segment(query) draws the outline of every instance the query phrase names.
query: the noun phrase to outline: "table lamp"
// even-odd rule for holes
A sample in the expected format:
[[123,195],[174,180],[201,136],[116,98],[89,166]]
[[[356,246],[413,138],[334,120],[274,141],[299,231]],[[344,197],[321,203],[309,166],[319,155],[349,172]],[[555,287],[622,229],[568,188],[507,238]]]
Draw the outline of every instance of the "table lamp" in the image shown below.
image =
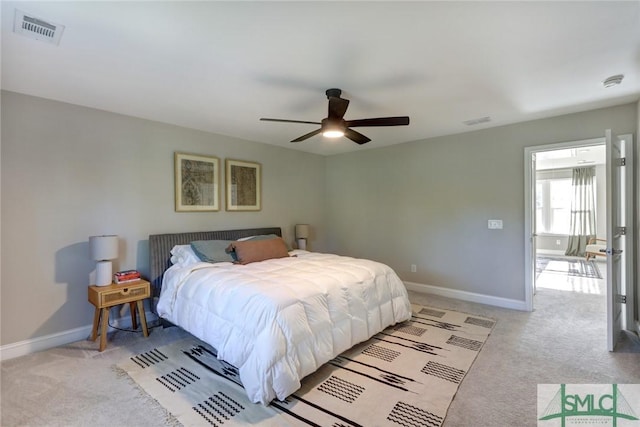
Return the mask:
[[91,236],[89,239],[89,243],[91,258],[97,262],[96,267],[96,285],[101,286],[110,285],[112,282],[112,264],[111,260],[118,258],[118,237],[115,235],[103,235],[99,236]]
[[297,244],[299,249],[306,250],[306,241],[309,236],[309,224],[297,224],[295,227],[295,236],[297,240]]

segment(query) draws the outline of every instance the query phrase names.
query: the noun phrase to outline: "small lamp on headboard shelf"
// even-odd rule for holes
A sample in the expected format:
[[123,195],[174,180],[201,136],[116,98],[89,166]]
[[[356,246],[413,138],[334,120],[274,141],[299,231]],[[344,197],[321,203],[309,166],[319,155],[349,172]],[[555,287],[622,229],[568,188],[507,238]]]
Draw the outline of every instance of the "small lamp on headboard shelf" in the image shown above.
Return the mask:
[[309,237],[309,224],[296,224],[295,229],[295,236],[297,241],[298,249],[306,250],[306,242]]
[[99,236],[93,236],[89,237],[89,243],[91,258],[97,262],[96,267],[95,282],[96,285],[101,286],[110,285],[112,282],[112,264],[111,260],[118,258],[118,237],[115,235],[101,235]]

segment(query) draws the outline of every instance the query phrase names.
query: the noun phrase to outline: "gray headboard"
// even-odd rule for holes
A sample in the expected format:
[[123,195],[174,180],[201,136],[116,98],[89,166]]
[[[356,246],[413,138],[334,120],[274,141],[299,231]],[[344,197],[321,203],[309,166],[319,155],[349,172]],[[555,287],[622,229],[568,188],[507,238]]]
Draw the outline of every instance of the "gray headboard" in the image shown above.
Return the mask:
[[152,296],[159,296],[162,284],[162,277],[165,271],[171,266],[170,259],[170,251],[176,245],[184,245],[196,240],[234,240],[255,235],[272,234],[282,236],[281,227],[270,227],[266,228],[260,228],[233,230],[194,232],[149,235],[150,272],[149,282],[151,282]]

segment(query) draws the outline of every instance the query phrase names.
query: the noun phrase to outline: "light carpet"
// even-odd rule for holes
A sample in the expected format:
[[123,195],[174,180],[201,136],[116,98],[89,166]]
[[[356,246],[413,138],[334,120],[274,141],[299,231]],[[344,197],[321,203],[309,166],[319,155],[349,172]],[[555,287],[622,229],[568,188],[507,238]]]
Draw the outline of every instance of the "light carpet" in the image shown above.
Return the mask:
[[595,261],[582,259],[539,256],[536,259],[536,273],[548,272],[580,277],[601,279],[602,276]]
[[213,425],[222,426],[330,426],[334,427],[361,426],[440,426],[461,382],[473,363],[495,325],[495,320],[454,311],[414,305],[412,320],[391,327],[340,355],[303,380],[301,388],[283,401],[274,400],[267,406],[251,403],[244,392],[235,367],[217,359],[215,349],[195,338],[190,338],[134,356],[118,365],[146,391],[185,426]]

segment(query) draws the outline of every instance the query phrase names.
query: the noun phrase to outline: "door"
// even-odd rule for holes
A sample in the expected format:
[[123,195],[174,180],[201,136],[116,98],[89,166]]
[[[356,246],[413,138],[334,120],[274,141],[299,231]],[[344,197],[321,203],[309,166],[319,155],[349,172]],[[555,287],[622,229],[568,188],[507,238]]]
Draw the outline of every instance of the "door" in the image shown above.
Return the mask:
[[[629,209],[634,201],[630,198],[633,185],[632,176],[632,156],[630,136],[618,137],[608,130],[606,131],[607,209],[607,322],[608,346],[609,351],[613,351],[623,329],[631,317],[633,321],[632,304],[632,288],[630,271],[632,255],[632,249],[630,232],[632,227],[632,216]],[[628,296],[630,304],[624,303]]]
[[536,155],[534,152],[531,156],[531,200],[530,202],[532,207],[531,212],[531,222],[530,226],[532,231],[531,238],[531,263],[532,267],[529,274],[531,274],[531,280],[533,284],[533,297],[536,293],[537,265],[537,210],[537,200],[536,161]]
[[525,174],[524,178],[525,184],[524,190],[525,196],[525,225],[524,230],[525,236],[525,246],[524,250],[525,254],[525,303],[523,308],[528,311],[533,311],[533,297],[535,293],[536,267],[536,219],[535,215],[536,207],[536,153],[539,148],[525,147],[524,153],[525,159]]

